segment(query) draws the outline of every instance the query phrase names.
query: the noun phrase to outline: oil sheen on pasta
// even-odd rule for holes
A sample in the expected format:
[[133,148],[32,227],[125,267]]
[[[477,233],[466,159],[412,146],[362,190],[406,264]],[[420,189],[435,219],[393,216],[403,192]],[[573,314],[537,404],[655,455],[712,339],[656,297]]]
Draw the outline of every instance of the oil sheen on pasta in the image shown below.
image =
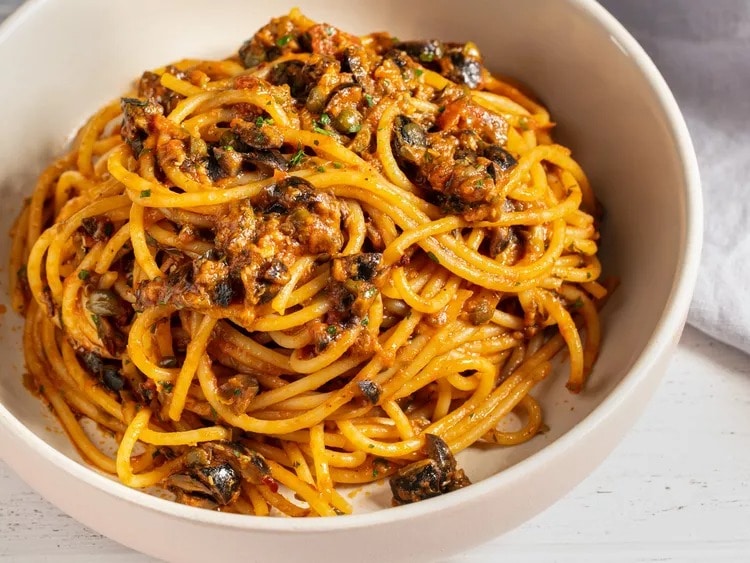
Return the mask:
[[[476,45],[436,41],[402,41],[383,32],[361,37],[311,21],[295,10],[263,27],[226,60],[184,60],[143,74],[132,91],[98,111],[80,131],[70,152],[44,171],[13,230],[12,287],[15,308],[25,316],[24,349],[30,382],[55,413],[86,461],[133,487],[164,486],[181,502],[219,510],[260,515],[325,516],[352,512],[338,486],[389,479],[396,505],[455,490],[470,483],[452,456],[480,441],[506,448],[533,438],[542,426],[542,411],[530,391],[551,372],[551,359],[565,348],[569,356],[568,389],[579,393],[596,359],[600,336],[597,311],[608,291],[598,280],[596,202],[586,178],[566,147],[553,143],[549,113],[521,89],[488,73]],[[111,433],[119,444],[115,459],[98,449],[79,423],[85,417]],[[502,432],[498,426],[515,409],[521,429]]]

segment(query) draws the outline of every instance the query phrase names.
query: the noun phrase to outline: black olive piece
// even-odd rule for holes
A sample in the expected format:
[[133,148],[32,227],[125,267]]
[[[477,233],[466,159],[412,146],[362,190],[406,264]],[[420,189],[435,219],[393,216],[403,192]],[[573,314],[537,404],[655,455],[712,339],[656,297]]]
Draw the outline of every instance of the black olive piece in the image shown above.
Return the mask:
[[513,155],[505,149],[497,145],[488,145],[483,152],[483,156],[492,161],[498,166],[501,171],[506,171],[516,166],[517,165],[517,161]]
[[125,382],[119,371],[116,367],[108,365],[104,367],[101,373],[102,381],[106,387],[115,392],[122,390],[125,384]]
[[399,470],[389,481],[395,504],[406,504],[441,495],[441,483],[443,479],[442,472],[437,464],[432,459],[426,459],[409,465]]
[[213,496],[220,504],[225,505],[232,501],[235,494],[238,490],[240,485],[240,479],[232,466],[227,463],[216,466],[210,466],[199,469],[199,473],[203,475],[205,480],[212,488]]
[[481,82],[482,76],[482,65],[475,59],[467,57],[461,52],[452,52],[450,55],[450,60],[453,68],[447,77],[455,82],[465,84],[470,88],[477,88]]
[[234,294],[234,290],[230,279],[222,279],[214,286],[213,297],[213,302],[220,307],[228,307],[232,301]]
[[363,380],[358,382],[358,386],[363,395],[374,405],[378,403],[382,392],[382,388],[376,383],[370,380]]
[[429,458],[435,461],[444,473],[448,474],[456,469],[456,461],[446,442],[438,436],[433,434],[425,434],[426,442],[426,449]]
[[406,52],[411,57],[421,63],[429,63],[442,57],[444,53],[444,46],[440,41],[434,40],[426,41],[408,41],[396,43],[393,48]]
[[92,291],[86,304],[86,308],[93,314],[101,316],[119,316],[125,314],[125,309],[118,294],[111,290],[97,289]]

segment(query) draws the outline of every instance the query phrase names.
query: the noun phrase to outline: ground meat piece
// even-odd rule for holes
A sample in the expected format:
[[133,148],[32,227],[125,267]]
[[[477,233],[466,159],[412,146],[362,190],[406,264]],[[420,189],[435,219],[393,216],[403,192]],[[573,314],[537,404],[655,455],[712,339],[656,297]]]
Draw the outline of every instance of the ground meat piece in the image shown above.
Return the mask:
[[[162,106],[165,114],[169,114],[174,108],[184,97],[176,92],[167,88],[161,84],[161,76],[146,70],[139,81],[137,88],[139,97],[148,99]],[[181,79],[186,79],[186,74],[169,65],[165,72],[172,74]]]
[[168,276],[144,282],[137,290],[137,306],[142,309],[151,306],[168,304],[180,308],[189,308],[199,310],[203,310],[217,306],[226,307],[232,302],[235,294],[234,284],[230,278],[230,272],[228,266],[224,261],[200,258],[191,262],[187,262],[176,268]]
[[121,103],[123,114],[123,121],[120,132],[122,138],[130,147],[136,157],[138,157],[143,149],[143,144],[148,135],[156,129],[155,120],[158,116],[162,116],[164,111],[161,105],[153,101],[148,101],[135,98],[122,98]]

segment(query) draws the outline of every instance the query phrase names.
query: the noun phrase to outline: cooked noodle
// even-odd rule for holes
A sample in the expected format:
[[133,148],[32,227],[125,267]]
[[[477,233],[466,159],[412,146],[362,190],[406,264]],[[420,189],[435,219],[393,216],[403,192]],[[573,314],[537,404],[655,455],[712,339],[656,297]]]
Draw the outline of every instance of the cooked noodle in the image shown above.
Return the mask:
[[[135,90],[98,111],[79,132],[70,152],[45,170],[13,228],[13,305],[25,315],[24,349],[28,371],[86,461],[133,487],[166,486],[184,503],[251,514],[333,515],[352,511],[336,486],[369,483],[391,475],[396,502],[409,502],[451,490],[469,483],[451,456],[479,441],[508,447],[532,439],[543,426],[542,411],[530,390],[551,372],[551,360],[565,348],[569,355],[568,389],[579,393],[596,359],[600,336],[597,309],[608,293],[598,280],[596,203],[587,179],[568,149],[552,142],[550,114],[526,93],[488,74],[473,43],[400,42],[383,33],[358,38],[294,12],[264,27],[231,58],[219,61],[185,60],[144,74]],[[119,447],[115,460],[102,452],[81,427],[82,417],[113,433]],[[498,427],[515,408],[524,424],[513,432]],[[422,483],[428,468],[438,481]]]

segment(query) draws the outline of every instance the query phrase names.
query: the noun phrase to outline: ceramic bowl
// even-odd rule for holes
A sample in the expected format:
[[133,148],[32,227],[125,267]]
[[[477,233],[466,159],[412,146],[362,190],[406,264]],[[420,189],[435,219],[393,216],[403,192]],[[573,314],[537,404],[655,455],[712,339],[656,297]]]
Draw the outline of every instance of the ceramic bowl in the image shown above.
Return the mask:
[[[621,284],[603,313],[605,335],[600,358],[584,393],[574,397],[565,390],[565,366],[534,392],[544,407],[549,432],[520,447],[467,452],[459,459],[476,484],[441,497],[399,508],[389,508],[388,486],[374,485],[356,497],[355,515],[328,519],[261,518],[217,513],[184,506],[128,488],[86,466],[42,404],[22,386],[21,322],[12,311],[0,316],[0,354],[4,359],[0,390],[0,455],[29,485],[82,523],[128,546],[162,559],[187,562],[284,560],[367,561],[434,560],[502,534],[543,510],[579,482],[611,451],[638,416],[659,381],[681,332],[696,276],[701,237],[701,199],[696,161],[685,123],[666,84],[640,46],[599,4],[589,0],[461,0],[381,0],[377,2],[277,1],[268,2],[181,0],[35,0],[22,7],[0,30],[0,73],[3,83],[0,146],[0,265],[6,269],[10,241],[4,236],[39,171],[66,143],[89,114],[124,90],[144,70],[185,57],[221,57],[232,52],[268,20],[297,4],[311,17],[359,33],[387,29],[402,38],[439,38],[455,41],[473,40],[479,45],[491,70],[521,79],[543,98],[558,125],[557,140],[571,147],[588,174],[605,209],[602,254],[605,271],[620,278]],[[7,307],[5,274],[0,289],[0,301]]]

